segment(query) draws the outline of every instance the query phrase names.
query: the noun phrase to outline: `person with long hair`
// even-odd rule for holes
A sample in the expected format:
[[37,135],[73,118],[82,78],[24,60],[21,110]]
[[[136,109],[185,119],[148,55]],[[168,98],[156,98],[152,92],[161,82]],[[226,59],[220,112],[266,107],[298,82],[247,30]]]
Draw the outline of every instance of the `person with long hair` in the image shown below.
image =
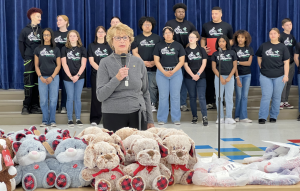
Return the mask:
[[96,89],[97,71],[99,67],[100,61],[104,58],[108,56],[112,53],[112,50],[106,41],[106,29],[102,26],[98,26],[96,29],[94,42],[90,43],[88,47],[88,58],[90,63],[92,67],[91,76],[91,92],[92,90],[91,97],[90,119],[90,121],[91,125],[95,126],[99,124],[101,120],[102,116],[101,107],[101,102],[98,101],[96,93]]
[[207,112],[205,95],[206,89],[206,78],[205,69],[208,55],[203,47],[199,46],[198,42],[200,39],[200,34],[196,31],[192,31],[189,35],[189,43],[186,49],[185,48],[186,54],[184,67],[187,73],[184,76],[189,95],[190,101],[190,105],[192,113],[193,118],[192,119],[192,124],[196,124],[198,120],[197,111],[197,94],[198,96],[199,102],[201,110],[202,116],[202,122],[204,126],[207,126],[208,124]]
[[65,47],[62,48],[61,53],[62,65],[65,73],[64,78],[64,84],[66,89],[67,95],[67,105],[66,103],[67,108],[68,124],[71,127],[75,126],[72,118],[73,110],[73,101],[75,106],[76,125],[82,126],[83,124],[80,119],[81,115],[81,95],[85,80],[85,71],[87,59],[87,52],[85,47],[83,47],[79,33],[75,30],[70,30],[67,35],[67,41]]
[[280,43],[280,31],[276,28],[272,28],[269,32],[270,41],[262,44],[259,48],[256,53],[257,58],[260,69],[260,81],[262,96],[260,104],[259,117],[258,124],[264,124],[269,114],[269,109],[271,98],[272,102],[270,112],[270,123],[276,123],[277,118],[279,114],[280,108],[281,95],[285,84],[288,80],[289,68],[289,64],[290,54],[288,48],[284,44]]
[[250,66],[251,66],[254,53],[253,49],[250,45],[251,41],[251,37],[249,33],[247,31],[243,30],[239,30],[233,35],[234,45],[232,49],[236,52],[237,56],[237,69],[235,73],[235,90],[236,94],[235,107],[235,121],[238,122],[252,123],[252,120],[248,119],[247,106],[248,98],[248,94],[250,86],[251,80],[251,70]]
[[[61,50],[65,46],[67,39],[68,29],[67,29],[69,26],[69,18],[65,15],[58,15],[57,18],[57,27],[60,29],[56,31],[54,31],[54,40],[56,44],[56,46]],[[59,85],[61,89],[61,95],[60,106],[59,103],[59,98],[57,104],[57,108],[58,112],[60,109],[60,113],[64,114],[68,111],[66,111],[66,106],[67,96],[66,91],[63,80],[64,79],[63,74],[64,76],[64,70],[60,70],[59,75],[60,76],[59,81],[60,79]]]
[[[41,45],[37,47],[34,51],[35,59],[34,57],[35,66],[35,70],[38,76],[38,80],[40,100],[40,104],[43,115],[42,124],[39,126],[44,127],[51,124],[51,127],[56,127],[56,122],[55,117],[56,111],[56,105],[58,97],[59,83],[59,76],[58,74],[60,70],[61,66],[60,51],[58,47],[56,47],[56,43],[54,41],[54,35],[52,29],[47,28],[42,31]],[[50,103],[48,107],[48,96]],[[48,114],[50,109],[50,115]]]
[[[222,54],[218,51],[213,53],[212,58],[212,69],[215,75],[215,96],[218,97],[219,95],[219,77],[220,79],[220,88],[221,106],[216,100],[217,110],[220,106],[220,113],[217,114],[220,115],[220,123],[235,124],[236,122],[232,117],[233,104],[234,82],[234,74],[237,68],[237,59],[235,51],[231,50],[230,42],[229,38],[225,35],[220,35],[217,39],[215,47],[217,51],[220,47],[222,50]],[[226,113],[225,120],[224,119],[223,100],[223,96],[225,90]],[[221,60],[221,71],[219,71],[219,63]],[[218,123],[218,120],[215,122]]]

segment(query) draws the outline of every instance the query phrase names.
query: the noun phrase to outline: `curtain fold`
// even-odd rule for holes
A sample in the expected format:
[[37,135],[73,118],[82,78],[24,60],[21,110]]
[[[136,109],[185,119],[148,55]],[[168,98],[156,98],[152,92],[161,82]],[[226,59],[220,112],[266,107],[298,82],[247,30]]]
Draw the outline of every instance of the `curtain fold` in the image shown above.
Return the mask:
[[[76,29],[80,34],[83,43],[86,48],[94,39],[96,27],[101,25],[108,29],[110,26],[110,20],[112,16],[117,16],[121,18],[122,22],[133,28],[135,36],[141,33],[138,23],[139,18],[143,16],[152,16],[156,19],[157,25],[152,31],[162,36],[162,29],[167,21],[174,18],[173,5],[177,3],[185,3],[188,8],[186,15],[186,19],[192,22],[196,27],[200,34],[202,29],[203,24],[211,20],[211,8],[215,6],[220,6],[223,10],[223,15],[222,20],[231,24],[234,31],[241,29],[248,30],[252,37],[252,41],[251,45],[255,52],[261,44],[269,40],[268,36],[268,32],[271,28],[276,27],[282,32],[281,20],[287,17],[293,21],[293,28],[292,33],[299,42],[300,40],[300,29],[299,20],[300,0],[0,0],[0,89],[23,89],[23,64],[18,48],[18,37],[20,32],[30,21],[26,15],[28,9],[32,7],[40,7],[43,11],[41,24],[42,28],[49,27],[57,31],[56,20],[57,15],[63,14],[68,16],[70,20],[70,26],[68,30]],[[251,83],[252,86],[259,86],[259,70],[256,57],[254,57],[251,67],[252,76]],[[86,86],[90,88],[90,79],[91,67],[88,62],[86,72]],[[296,71],[293,84],[297,83],[296,77],[297,73]]]

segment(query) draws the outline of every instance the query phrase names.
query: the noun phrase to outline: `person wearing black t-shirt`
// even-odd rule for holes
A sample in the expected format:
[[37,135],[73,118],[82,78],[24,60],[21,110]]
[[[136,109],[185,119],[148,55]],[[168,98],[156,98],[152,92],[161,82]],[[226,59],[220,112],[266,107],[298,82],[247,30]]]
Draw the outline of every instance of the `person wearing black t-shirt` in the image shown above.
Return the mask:
[[[217,114],[220,115],[220,123],[233,124],[237,122],[232,118],[233,102],[234,82],[234,78],[233,76],[237,68],[237,59],[236,52],[230,49],[230,41],[226,35],[222,35],[217,38],[216,45],[215,47],[217,51],[221,47],[222,54],[218,51],[214,52],[212,56],[212,69],[216,76],[215,79],[215,92],[216,92],[215,96],[218,97],[219,95],[219,75],[220,77],[220,83],[221,81],[220,88],[221,106],[218,105],[218,101],[216,101],[217,109],[220,107],[220,113]],[[225,92],[226,112],[226,116],[224,121],[224,116],[223,103],[222,105],[224,90]],[[221,72],[219,72],[219,63],[221,59]],[[218,123],[218,120],[215,122]]]
[[65,74],[64,75],[64,84],[66,89],[67,95],[67,105],[66,103],[67,108],[68,124],[71,128],[75,125],[72,119],[73,109],[73,103],[74,101],[75,108],[76,124],[81,126],[83,125],[80,119],[81,113],[81,96],[85,78],[85,71],[87,59],[87,53],[86,49],[82,44],[79,33],[75,29],[68,32],[66,45],[62,48],[61,52],[61,56],[62,64]]
[[[56,44],[56,45],[60,50],[61,52],[62,47],[64,47],[66,43],[67,39],[67,34],[68,32],[67,27],[69,27],[69,20],[67,16],[65,15],[58,15],[57,18],[57,26],[59,29],[59,30],[54,32],[54,40]],[[60,111],[63,115],[64,114],[68,111],[66,111],[66,106],[67,96],[63,80],[64,79],[63,74],[64,76],[64,71],[62,68],[59,73],[60,79],[59,77],[60,81],[59,85],[61,89],[61,96]],[[58,98],[57,105],[57,111],[59,108],[59,100]]]
[[183,77],[181,69],[184,63],[185,57],[185,51],[182,45],[176,41],[173,40],[174,30],[168,26],[163,28],[163,36],[165,40],[158,43],[155,47],[153,52],[155,64],[158,69],[156,73],[156,79],[159,91],[159,103],[157,115],[158,124],[162,125],[167,122],[169,111],[169,97],[170,95],[171,109],[171,118],[172,122],[176,125],[180,125],[181,114],[180,107],[180,92],[181,86],[177,84],[182,84]]
[[235,104],[235,121],[238,122],[252,123],[252,120],[248,119],[247,110],[248,94],[250,86],[251,80],[251,70],[250,66],[251,66],[254,53],[253,49],[250,45],[251,41],[251,37],[249,33],[247,31],[243,30],[238,30],[234,35],[233,39],[234,41],[234,46],[231,48],[236,52],[237,56],[237,69],[235,73],[235,79],[236,77],[235,84],[236,99]]
[[202,27],[201,42],[201,46],[205,49],[208,54],[208,56],[207,65],[205,70],[206,74],[206,80],[207,84],[206,95],[207,109],[211,109],[215,107],[213,105],[215,102],[215,92],[214,81],[215,75],[213,71],[212,70],[212,59],[211,55],[215,52],[212,49],[211,51],[209,46],[208,48],[208,40],[212,40],[217,38],[222,35],[223,35],[227,36],[230,40],[230,44],[232,45],[233,31],[232,26],[226,22],[222,21],[222,9],[219,7],[213,7],[212,10],[212,21],[205,23]]
[[299,122],[300,120],[300,69],[299,62],[300,46],[300,42],[298,43],[297,44],[295,50],[294,60],[296,65],[297,65],[298,69],[297,77],[298,87],[299,100],[298,101],[299,107],[298,105],[299,115],[297,119]]
[[269,114],[269,109],[271,98],[272,102],[270,112],[270,122],[275,124],[280,109],[280,105],[281,95],[285,84],[288,80],[289,64],[290,55],[287,47],[279,41],[280,35],[280,31],[276,28],[272,28],[269,33],[270,41],[262,44],[259,48],[256,53],[257,58],[260,69],[260,82],[261,86],[262,96],[260,104],[259,117],[258,124],[264,124]]
[[157,104],[158,100],[158,90],[156,80],[156,71],[157,69],[155,65],[153,56],[153,52],[155,45],[161,41],[162,41],[160,36],[151,32],[154,27],[155,27],[156,23],[155,19],[152,17],[142,17],[139,21],[139,26],[143,33],[136,36],[131,46],[133,55],[139,57],[143,60],[145,65],[147,69],[149,88],[149,90],[151,101],[152,112],[156,111],[155,105]]
[[42,114],[41,110],[39,107],[39,98],[38,83],[38,79],[37,75],[35,71],[34,60],[34,51],[36,47],[40,44],[41,40],[41,33],[42,29],[41,29],[40,25],[42,10],[38,8],[32,8],[28,10],[27,15],[28,19],[32,22],[26,26],[21,32],[18,39],[19,43],[19,49],[22,57],[24,61],[24,92],[25,98],[23,102],[22,115],[27,115],[31,113],[36,114]]
[[289,79],[287,83],[285,84],[281,97],[280,109],[286,108],[290,109],[294,108],[293,106],[288,103],[288,99],[295,71],[294,52],[294,47],[295,47],[297,43],[295,37],[291,34],[292,26],[292,21],[288,18],[286,18],[282,20],[282,27],[284,30],[280,35],[280,42],[284,44],[288,49],[290,54],[289,76],[288,77]]
[[[55,119],[57,99],[58,99],[59,81],[59,75],[56,75],[59,73],[61,66],[60,51],[58,47],[56,47],[56,43],[54,41],[54,35],[52,29],[48,28],[43,30],[42,35],[41,45],[37,47],[34,51],[35,59],[34,57],[35,65],[35,69],[37,74],[39,78],[38,80],[39,86],[40,104],[43,115],[42,124],[39,126],[44,127],[51,124],[51,127],[56,127],[56,123]],[[48,96],[50,103],[48,107]],[[50,109],[50,115],[48,114]]]
[[92,88],[90,115],[90,121],[91,125],[95,126],[99,124],[101,120],[102,116],[101,107],[101,102],[98,101],[96,93],[97,69],[98,71],[100,60],[108,56],[112,53],[112,51],[110,47],[106,41],[106,30],[103,26],[99,26],[96,28],[95,35],[95,39],[93,43],[89,44],[88,49],[88,55],[89,61],[92,67],[91,76],[91,90]]
[[197,104],[196,102],[198,93],[199,102],[201,110],[203,123],[204,127],[208,125],[207,113],[206,104],[205,94],[206,90],[206,79],[205,70],[207,59],[207,54],[205,50],[200,46],[199,46],[198,42],[200,39],[200,34],[196,31],[192,31],[189,36],[189,43],[186,49],[185,48],[186,54],[184,67],[187,72],[184,77],[185,77],[186,84],[189,94],[190,101],[190,105],[193,117],[192,124],[196,124],[198,120],[197,111]]
[[[185,48],[189,42],[188,35],[193,31],[197,31],[196,27],[190,21],[184,20],[187,7],[184,3],[178,3],[173,6],[173,8],[174,14],[176,18],[172,20],[166,21],[168,22],[164,26],[169,26],[174,30],[174,34],[173,39],[181,44]],[[180,98],[181,110],[184,111],[188,111],[187,104],[186,105],[187,94],[187,90],[185,80],[183,80],[181,89]],[[183,75],[186,73],[184,69],[182,69]]]

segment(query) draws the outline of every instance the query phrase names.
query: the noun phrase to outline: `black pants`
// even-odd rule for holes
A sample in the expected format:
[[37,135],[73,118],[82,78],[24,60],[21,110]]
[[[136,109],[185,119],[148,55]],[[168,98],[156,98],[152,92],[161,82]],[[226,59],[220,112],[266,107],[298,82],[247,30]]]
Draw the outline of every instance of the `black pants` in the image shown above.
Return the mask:
[[[124,127],[129,127],[139,129],[139,120],[138,113],[139,113],[138,111],[133,113],[127,114],[119,114],[107,113],[103,113],[103,127],[111,131],[113,131],[115,132],[120,129]],[[142,124],[141,125],[141,130],[146,130],[147,128],[147,123],[145,122],[143,116],[141,119]]]
[[90,123],[94,122],[98,124],[100,123],[102,117],[101,106],[101,102],[98,101],[96,94],[96,90],[97,86],[96,87],[97,74],[93,72],[91,74],[91,100],[90,117]]
[[206,85],[207,83],[206,90],[206,102],[207,104],[211,104],[215,103],[215,90],[214,83],[215,75],[213,71],[212,70],[212,63],[210,55],[207,60],[207,64],[205,69],[206,77]]
[[24,60],[24,72],[23,76],[24,88],[24,92],[25,98],[23,102],[23,106],[28,108],[29,110],[31,106],[36,105],[38,106],[39,104],[39,98],[38,81],[38,77],[35,70],[34,62],[33,58],[29,58]]

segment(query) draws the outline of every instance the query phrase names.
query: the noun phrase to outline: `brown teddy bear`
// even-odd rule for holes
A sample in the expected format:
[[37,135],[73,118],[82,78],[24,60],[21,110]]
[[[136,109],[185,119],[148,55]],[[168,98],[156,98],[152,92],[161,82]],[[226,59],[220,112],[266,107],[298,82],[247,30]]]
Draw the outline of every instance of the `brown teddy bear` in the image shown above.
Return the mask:
[[114,190],[123,191],[128,191],[132,189],[131,184],[132,177],[126,175],[122,172],[123,167],[120,162],[124,161],[124,157],[123,153],[118,145],[111,143],[103,142],[99,142],[94,144],[91,144],[86,148],[84,158],[84,165],[89,168],[82,170],[82,176],[84,180],[89,181],[95,178],[95,190],[97,191],[101,190],[102,191],[116,191]]
[[12,158],[14,158],[14,153],[12,147],[11,139],[9,138],[0,138],[0,184],[0,190],[3,191],[10,191],[14,190],[16,186],[14,177],[16,176],[17,172],[16,167],[15,169],[14,164]]
[[123,127],[125,128],[122,128],[116,131],[115,134],[116,134],[123,140],[124,140],[135,132],[138,131],[137,129],[128,127]]
[[184,131],[171,128],[167,129],[165,129],[159,132],[158,135],[158,136],[163,140],[168,137],[172,135],[183,135],[188,136]]
[[105,133],[112,134],[113,132],[106,129],[93,126],[86,128],[77,135],[76,137],[80,138],[85,135],[92,134]]
[[165,190],[168,186],[168,180],[171,176],[170,170],[164,165],[160,163],[161,157],[166,157],[168,154],[168,149],[162,145],[161,145],[155,140],[148,138],[138,139],[134,140],[131,146],[132,150],[135,154],[135,157],[137,162],[129,165],[124,168],[124,173],[133,177],[132,180],[132,189],[135,191],[142,191],[146,189],[161,190]]
[[131,148],[131,144],[137,139],[141,139],[146,137],[139,135],[132,135],[128,137],[123,141],[124,147],[126,151],[125,160],[125,164],[126,166],[135,162],[136,162],[135,157],[135,155]]
[[172,185],[177,183],[186,185],[187,184],[192,184],[192,177],[194,173],[194,170],[192,169],[197,162],[197,159],[195,151],[195,144],[193,140],[187,136],[185,135],[173,135],[166,137],[163,141],[163,145],[167,147],[169,149],[169,153],[167,157],[163,159],[162,158],[162,163],[166,165],[171,171],[174,179],[170,180],[168,181],[170,181],[169,185]]
[[158,135],[148,131],[137,131],[133,133],[133,135],[137,135],[144,136],[146,138],[150,138],[156,140],[161,144],[162,144],[162,140]]
[[165,130],[167,128],[160,127],[162,128],[157,127],[153,127],[148,129],[145,131],[153,132],[151,133],[157,134],[161,131]]

